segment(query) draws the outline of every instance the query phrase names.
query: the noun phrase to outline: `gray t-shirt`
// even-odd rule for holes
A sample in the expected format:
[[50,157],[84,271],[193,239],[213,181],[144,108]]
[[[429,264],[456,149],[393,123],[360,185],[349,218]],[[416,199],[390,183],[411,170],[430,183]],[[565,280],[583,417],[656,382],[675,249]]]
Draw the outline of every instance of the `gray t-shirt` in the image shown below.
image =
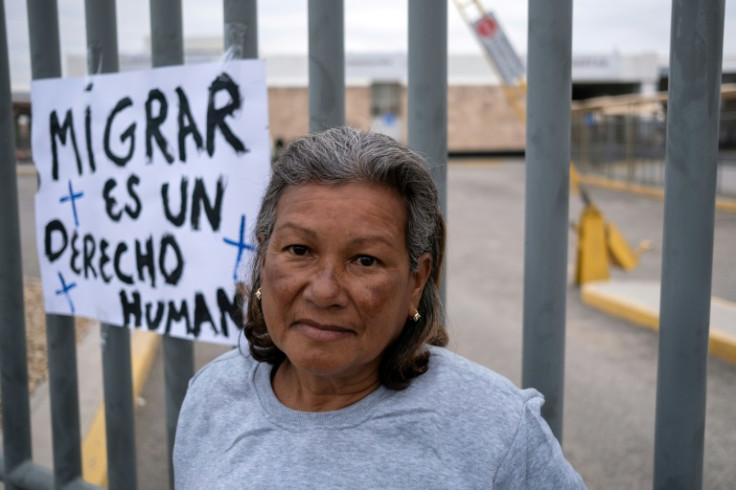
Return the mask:
[[412,488],[431,489],[508,488],[556,489],[585,488],[581,479],[565,459],[559,445],[539,413],[544,398],[533,389],[519,390],[508,380],[443,348],[430,347],[431,355],[428,372],[414,379],[406,390],[396,391],[381,387],[352,406],[329,412],[299,412],[282,405],[273,393],[270,381],[271,365],[254,361],[250,356],[236,350],[225,354],[205,367],[192,379],[179,419],[174,455],[176,489],[291,488],[395,489]]

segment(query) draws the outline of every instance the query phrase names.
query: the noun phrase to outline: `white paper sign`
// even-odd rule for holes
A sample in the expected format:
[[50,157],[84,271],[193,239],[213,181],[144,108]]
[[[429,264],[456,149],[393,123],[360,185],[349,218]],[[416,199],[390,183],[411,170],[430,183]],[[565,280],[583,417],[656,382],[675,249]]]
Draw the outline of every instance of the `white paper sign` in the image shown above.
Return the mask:
[[33,131],[33,155],[41,183],[36,198],[37,243],[47,313],[85,316],[116,325],[145,329],[173,336],[236,344],[240,331],[231,317],[235,310],[234,281],[243,280],[253,256],[252,229],[270,169],[265,70],[263,61],[251,60],[156,69],[83,78],[43,80],[32,83]]

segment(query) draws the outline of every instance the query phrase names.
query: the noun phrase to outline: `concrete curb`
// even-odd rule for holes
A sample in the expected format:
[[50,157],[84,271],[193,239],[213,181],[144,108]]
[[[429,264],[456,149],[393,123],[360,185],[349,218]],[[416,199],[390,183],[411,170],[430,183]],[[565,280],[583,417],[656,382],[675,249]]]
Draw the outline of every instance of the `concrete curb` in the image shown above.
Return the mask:
[[[98,486],[106,487],[108,474],[107,467],[107,451],[104,402],[100,402],[95,417],[90,425],[82,445],[82,458],[83,478],[88,482]],[[134,404],[140,394],[154,360],[157,349],[161,341],[161,336],[152,332],[137,330],[132,332],[131,343],[131,362]]]
[[[664,198],[664,190],[660,188],[640,185],[631,183],[614,180],[603,177],[588,175],[580,175],[580,183],[610,190],[620,191],[640,195],[662,199]],[[716,209],[729,212],[736,212],[736,201],[728,199],[716,199]]]
[[[581,298],[583,302],[610,315],[626,320],[635,325],[645,327],[655,331],[659,331],[659,311],[657,307],[627,297],[623,295],[604,290],[600,287],[602,283],[588,283],[581,288]],[[736,335],[714,326],[712,319],[709,334],[709,354],[736,365]],[[736,318],[736,304],[719,298],[713,297],[711,308],[717,307],[731,312]]]
[[643,304],[633,301],[612,294],[602,293],[592,288],[590,284],[585,284],[581,289],[581,297],[583,302],[610,315],[623,319],[635,325],[645,327],[655,331],[659,330],[659,316],[658,312]]

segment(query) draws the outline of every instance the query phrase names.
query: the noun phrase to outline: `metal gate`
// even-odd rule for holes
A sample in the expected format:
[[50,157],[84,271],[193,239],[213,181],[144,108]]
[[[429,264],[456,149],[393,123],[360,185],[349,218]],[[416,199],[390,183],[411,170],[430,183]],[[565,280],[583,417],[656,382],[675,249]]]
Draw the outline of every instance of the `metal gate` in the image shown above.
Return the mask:
[[[711,283],[720,86],[725,0],[674,0],[672,13],[671,70],[669,102],[660,348],[655,453],[655,487],[701,488],[707,347]],[[536,387],[548,398],[543,414],[559,439],[562,431],[570,129],[572,1],[529,0],[526,228],[524,314],[523,385]],[[31,460],[31,446],[15,161],[4,3],[0,2],[0,231],[0,356],[2,384],[4,448],[0,458],[0,478],[8,489],[95,488],[81,479],[81,446],[73,318],[47,315],[48,356],[51,397],[54,470],[36,465]],[[409,70],[408,143],[427,158],[446,214],[447,108],[447,0],[409,0]],[[311,132],[345,124],[344,25],[343,0],[309,0],[309,119]],[[134,424],[130,370],[130,331],[104,324],[103,370],[110,488],[136,489]],[[38,79],[62,76],[56,0],[27,0],[31,43],[32,77]],[[113,72],[118,70],[115,0],[85,0],[89,72]],[[153,66],[183,64],[182,8],[180,0],[151,0]],[[193,369],[193,349],[190,340],[164,338],[168,440],[171,452],[179,410]],[[256,0],[224,0],[225,47],[241,58],[258,57]]]

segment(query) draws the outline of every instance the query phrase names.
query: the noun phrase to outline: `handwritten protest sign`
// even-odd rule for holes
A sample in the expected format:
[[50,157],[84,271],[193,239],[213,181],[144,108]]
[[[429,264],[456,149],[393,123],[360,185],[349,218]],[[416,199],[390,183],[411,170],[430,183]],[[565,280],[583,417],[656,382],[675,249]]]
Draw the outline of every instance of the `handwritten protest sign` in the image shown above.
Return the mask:
[[235,281],[244,279],[253,254],[252,229],[270,169],[265,72],[263,61],[250,60],[165,68],[84,78],[35,81],[32,86],[33,126],[33,153],[40,184],[36,199],[36,227],[46,312],[55,314],[84,316],[121,326],[146,329],[174,336],[235,344],[240,332],[233,319]]

